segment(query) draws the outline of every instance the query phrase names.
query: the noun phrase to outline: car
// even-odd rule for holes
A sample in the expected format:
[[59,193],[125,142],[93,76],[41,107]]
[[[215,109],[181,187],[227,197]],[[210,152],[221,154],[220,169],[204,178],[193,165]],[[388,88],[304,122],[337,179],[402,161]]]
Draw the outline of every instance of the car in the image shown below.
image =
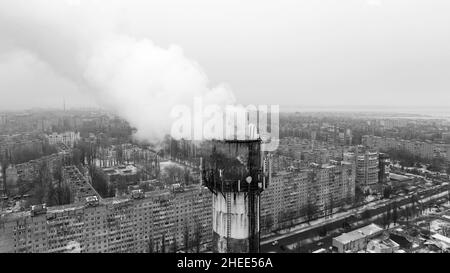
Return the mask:
[[272,246],[276,246],[280,243],[277,241],[273,241],[272,244]]
[[85,198],[86,204],[86,205],[95,207],[99,205],[99,198],[96,196],[89,196]]
[[31,210],[30,212],[32,217],[33,217],[40,214],[45,214],[47,212],[47,208],[46,204],[42,204],[38,205],[35,205],[31,206]]
[[145,194],[143,190],[141,189],[137,190],[133,190],[131,193],[133,199],[141,199],[145,198]]

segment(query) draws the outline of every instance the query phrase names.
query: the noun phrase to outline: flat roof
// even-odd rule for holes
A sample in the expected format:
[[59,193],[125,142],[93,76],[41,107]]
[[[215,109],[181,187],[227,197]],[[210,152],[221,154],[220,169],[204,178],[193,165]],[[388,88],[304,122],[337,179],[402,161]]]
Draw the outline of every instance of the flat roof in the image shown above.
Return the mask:
[[389,238],[385,239],[378,239],[372,240],[372,243],[376,245],[380,248],[385,249],[396,247],[400,246],[396,242]]
[[441,241],[449,245],[450,245],[450,238],[437,233],[431,236],[435,239]]
[[405,181],[411,179],[410,177],[406,176],[393,173],[390,173],[390,179],[392,180],[401,181]]
[[361,228],[347,233],[343,233],[343,234],[339,236],[334,238],[334,240],[336,240],[344,244],[361,239],[366,237],[377,233],[383,231],[383,229],[377,225],[375,224],[371,224],[369,225]]

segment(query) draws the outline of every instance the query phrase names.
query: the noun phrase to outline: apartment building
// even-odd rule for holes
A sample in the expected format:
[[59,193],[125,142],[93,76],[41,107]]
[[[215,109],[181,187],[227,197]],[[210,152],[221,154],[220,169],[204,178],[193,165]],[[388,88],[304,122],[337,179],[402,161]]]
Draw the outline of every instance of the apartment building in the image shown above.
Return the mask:
[[68,155],[65,153],[58,153],[47,156],[41,157],[41,158],[24,163],[15,165],[14,167],[16,170],[19,178],[23,181],[33,181],[38,175],[39,171],[43,164],[47,164],[49,170],[54,171],[55,167],[61,164],[65,159]]
[[323,215],[347,202],[353,201],[355,194],[355,167],[353,163],[342,161],[331,161],[327,164],[312,164],[309,168],[293,171],[285,171],[274,173],[270,179],[270,186],[261,196],[261,228],[263,233],[289,226],[292,222],[305,220],[311,207],[314,207],[314,214],[318,216]]
[[403,150],[422,158],[427,159],[431,159],[437,156],[447,153],[447,156],[450,158],[447,152],[449,145],[435,144],[436,143],[418,141],[395,139],[397,138],[392,138],[373,136],[366,135],[362,137],[362,142],[364,146],[381,151],[398,150]]
[[52,133],[52,134],[46,136],[49,144],[51,145],[55,145],[59,143],[62,143],[70,147],[73,147],[75,143],[79,141],[80,139],[80,133],[78,132],[66,132],[60,134],[56,133]]
[[43,141],[39,135],[27,134],[18,134],[16,135],[0,135],[0,155],[10,154],[10,153],[18,148],[22,149],[25,148],[32,150],[38,150],[38,151],[42,149]]
[[303,170],[294,172],[282,171],[275,174],[270,178],[270,186],[261,194],[261,228],[263,232],[273,230],[283,226],[283,222],[301,217],[305,215],[305,209],[307,205],[309,185],[308,178],[308,170]]
[[312,164],[312,171],[310,175],[312,185],[308,193],[314,204],[319,215],[323,215],[327,213],[327,211],[340,206],[347,202],[353,201],[355,194],[355,165],[350,162],[344,161],[330,161],[330,163],[321,165],[317,164]]
[[63,179],[66,184],[70,187],[72,195],[72,202],[76,203],[83,202],[88,197],[95,196],[99,197],[99,195],[88,181],[87,179],[80,171],[76,166],[72,165],[63,167],[62,172]]
[[167,190],[151,192],[139,199],[127,198],[114,198],[106,199],[96,202],[88,202],[48,208],[42,207],[29,211],[3,214],[0,219],[0,252],[93,252],[173,252],[178,249],[184,249],[186,244],[189,248],[204,247],[212,240],[212,228],[211,223],[212,211],[212,196],[208,190],[199,186],[192,186],[176,192]]
[[359,187],[365,191],[368,190],[373,190],[378,187],[379,177],[379,154],[376,152],[365,151],[363,154],[353,153],[349,152],[344,154],[344,159],[350,162],[354,162],[356,166],[356,183]]

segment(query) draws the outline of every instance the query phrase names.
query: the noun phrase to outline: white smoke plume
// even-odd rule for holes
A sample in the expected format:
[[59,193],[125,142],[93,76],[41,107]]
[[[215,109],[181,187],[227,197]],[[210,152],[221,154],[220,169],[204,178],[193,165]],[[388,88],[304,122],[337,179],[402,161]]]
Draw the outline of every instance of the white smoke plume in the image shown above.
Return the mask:
[[[138,138],[152,141],[161,139],[164,135],[170,132],[170,114],[172,107],[179,104],[192,105],[194,97],[202,97],[205,104],[225,105],[234,103],[235,99],[229,88],[222,84],[211,88],[206,75],[198,64],[185,56],[181,47],[174,45],[167,48],[158,47],[150,38],[137,38],[119,30],[125,23],[117,17],[126,1],[74,0],[69,1],[53,0],[0,0],[0,31],[12,47],[28,51],[52,67],[54,71],[77,84],[85,92],[89,92],[98,104],[126,119],[130,124],[138,129]],[[38,98],[40,94],[33,94]]]

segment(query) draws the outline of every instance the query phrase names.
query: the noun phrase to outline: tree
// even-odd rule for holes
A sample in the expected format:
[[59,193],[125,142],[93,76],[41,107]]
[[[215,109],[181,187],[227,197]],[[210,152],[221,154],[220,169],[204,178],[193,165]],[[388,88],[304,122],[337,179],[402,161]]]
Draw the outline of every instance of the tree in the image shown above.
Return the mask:
[[164,170],[163,174],[162,175],[162,179],[165,183],[169,184],[173,184],[178,182],[181,180],[180,178],[184,177],[184,169],[175,165],[170,165],[172,166],[167,166]]
[[2,170],[2,178],[4,194],[7,195],[7,182],[6,171],[9,166],[10,163],[7,154],[6,150],[5,153],[0,160],[0,166]]
[[191,177],[190,172],[187,168],[186,166],[184,169],[184,181],[185,185],[189,185],[191,180]]
[[364,201],[365,197],[364,193],[360,186],[356,186],[355,188],[355,192],[354,205],[355,206]]
[[407,222],[409,223],[410,211],[410,210],[409,206],[406,206],[405,209],[405,214]]
[[120,164],[122,164],[124,160],[124,152],[122,146],[123,145],[117,145],[115,149],[116,151],[115,156],[116,161]]
[[428,170],[433,171],[440,172],[443,168],[444,163],[445,165],[445,159],[441,157],[436,157],[432,159],[431,164],[428,168]]
[[184,234],[183,233],[184,244],[184,248],[187,253],[189,248],[190,243],[189,238],[189,229],[187,221],[187,219],[185,219]]
[[365,210],[362,214],[362,218],[365,219],[370,219],[372,216],[372,214],[370,210]]
[[385,199],[389,199],[392,192],[392,188],[389,186],[388,186],[384,188],[383,191],[383,198]]
[[117,184],[117,190],[119,193],[120,194],[125,194],[127,192],[128,188],[128,186],[126,178],[122,176],[120,176],[116,182]]
[[36,190],[35,194],[36,200],[39,204],[41,204],[49,200],[49,194],[54,193],[51,191],[52,183],[52,176],[47,163],[48,162],[44,161],[39,165],[38,175],[35,181]]
[[384,214],[383,221],[383,225],[386,227],[384,228],[389,227],[390,224],[392,219],[391,210],[391,206],[390,204],[387,208],[386,213]]
[[71,164],[73,164],[77,166],[79,165],[83,165],[84,164],[84,160],[82,151],[78,148],[74,148],[72,151]]
[[411,211],[412,217],[414,217],[418,214],[417,213],[416,207],[418,200],[417,194],[416,196],[415,194],[411,196],[411,205],[412,203]]
[[330,194],[329,203],[329,215],[331,216],[333,215],[334,205],[333,196],[334,195]]
[[318,234],[319,234],[320,237],[326,237],[328,231],[326,227],[327,226],[323,226],[320,230]]
[[173,250],[174,254],[175,252],[176,254],[177,250],[178,247],[176,234],[174,234]]
[[94,166],[91,166],[90,171],[91,179],[92,181],[92,185],[97,192],[103,197],[110,197],[110,192],[108,188],[108,184],[106,175],[99,169]]
[[314,217],[317,212],[318,209],[316,205],[314,204],[309,200],[307,204],[307,222],[309,223]]
[[197,216],[196,218],[195,216],[194,221],[194,228],[195,226],[194,233],[195,238],[194,240],[194,244],[196,248],[196,253],[200,253],[201,247],[202,236],[201,229],[201,224]]
[[267,215],[264,219],[264,227],[268,230],[270,230],[272,227],[274,223],[274,221],[272,215]]
[[19,187],[19,191],[18,193],[19,195],[23,195],[27,193],[30,190],[21,178],[19,176],[17,183]]
[[161,240],[161,253],[166,253],[166,234],[163,234]]
[[154,251],[154,244],[153,239],[151,236],[148,241],[147,248],[147,252],[149,253],[153,253]]
[[393,208],[392,215],[392,219],[394,224],[397,224],[398,217],[397,204],[398,203],[394,203]]

